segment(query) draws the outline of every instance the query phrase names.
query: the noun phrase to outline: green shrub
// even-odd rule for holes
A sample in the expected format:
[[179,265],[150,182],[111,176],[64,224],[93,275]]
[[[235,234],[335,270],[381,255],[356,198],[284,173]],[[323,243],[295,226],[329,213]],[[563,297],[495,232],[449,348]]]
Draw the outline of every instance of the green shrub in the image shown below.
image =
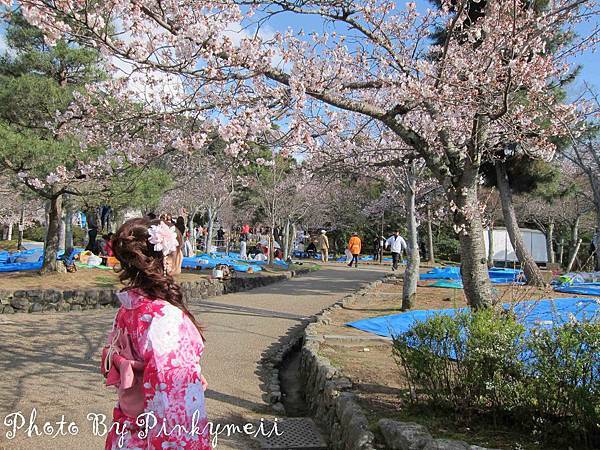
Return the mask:
[[[517,356],[520,352],[520,338],[525,330],[510,315],[497,313],[491,310],[474,313],[465,311],[457,313],[454,317],[438,315],[416,325],[408,332],[394,338],[394,353],[408,380],[412,391],[418,396],[442,405],[460,408],[478,408],[483,407],[496,408],[501,404],[514,396],[515,384],[520,382],[517,377],[522,371]],[[511,374],[508,379],[499,374]]]
[[437,237],[435,241],[435,253],[436,259],[452,261],[460,261],[460,243],[455,235],[442,235]]
[[35,241],[43,242],[45,240],[46,228],[41,225],[36,225],[31,227],[24,229],[23,234],[24,239]]
[[[43,242],[45,239],[46,232],[46,228],[40,225],[36,225],[28,228],[24,230],[24,238],[28,240]],[[87,236],[86,231],[78,226],[73,226],[73,241],[75,246],[82,246],[84,243]],[[102,236],[98,235],[98,239]]]
[[508,422],[549,441],[558,442],[579,441],[591,446],[598,445],[600,435],[600,323],[596,321],[572,322],[548,330],[542,329],[527,333],[512,313],[490,309],[476,312],[462,311],[452,317],[438,315],[416,324],[407,332],[393,338],[393,351],[400,369],[405,374],[411,396],[411,401],[438,406],[455,411],[464,419],[475,413],[489,416],[495,420],[499,417]]
[[556,328],[537,330],[528,339],[527,346],[531,354],[528,370],[529,387],[536,415],[535,422],[538,433],[546,433],[549,429],[583,436],[598,435],[600,431],[600,322],[582,322],[572,321]]

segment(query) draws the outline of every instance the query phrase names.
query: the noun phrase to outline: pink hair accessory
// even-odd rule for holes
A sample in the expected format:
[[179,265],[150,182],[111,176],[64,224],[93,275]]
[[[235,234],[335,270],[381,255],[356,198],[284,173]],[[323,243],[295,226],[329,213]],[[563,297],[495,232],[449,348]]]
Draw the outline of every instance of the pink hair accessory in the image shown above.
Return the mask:
[[152,225],[149,229],[149,242],[154,245],[154,250],[162,253],[166,256],[174,252],[178,248],[179,244],[177,237],[176,229],[174,226],[170,227],[162,221],[159,225]]

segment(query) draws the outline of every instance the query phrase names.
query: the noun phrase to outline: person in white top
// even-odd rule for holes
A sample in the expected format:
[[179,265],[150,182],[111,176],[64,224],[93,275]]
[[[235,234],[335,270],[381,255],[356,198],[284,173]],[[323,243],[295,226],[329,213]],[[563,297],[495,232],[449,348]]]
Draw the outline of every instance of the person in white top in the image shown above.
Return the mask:
[[407,245],[404,239],[400,236],[400,232],[397,230],[392,236],[387,239],[385,244],[386,248],[390,248],[392,253],[392,270],[395,271],[398,267],[398,263],[403,252],[403,251],[407,251]]

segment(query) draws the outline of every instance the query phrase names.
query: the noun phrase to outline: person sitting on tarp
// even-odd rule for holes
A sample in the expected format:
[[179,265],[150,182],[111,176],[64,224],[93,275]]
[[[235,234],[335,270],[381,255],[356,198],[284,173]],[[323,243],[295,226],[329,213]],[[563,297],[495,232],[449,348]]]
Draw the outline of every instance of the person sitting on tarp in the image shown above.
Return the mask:
[[110,257],[114,256],[112,246],[112,241],[113,233],[109,233],[102,236],[102,241],[100,245],[100,256]]

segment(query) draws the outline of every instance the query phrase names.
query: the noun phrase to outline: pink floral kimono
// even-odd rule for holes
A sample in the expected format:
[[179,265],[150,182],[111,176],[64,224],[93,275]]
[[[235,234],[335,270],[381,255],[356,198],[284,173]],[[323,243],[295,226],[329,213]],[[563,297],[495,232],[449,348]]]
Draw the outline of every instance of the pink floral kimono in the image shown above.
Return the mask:
[[118,294],[121,306],[117,313],[107,346],[103,349],[102,362],[102,372],[106,377],[106,385],[117,387],[119,400],[113,411],[113,422],[105,444],[105,450],[130,449],[161,449],[207,450],[211,448],[206,416],[204,397],[205,381],[201,374],[200,358],[204,348],[202,337],[190,319],[178,308],[165,301],[146,298],[139,290],[128,290]]

